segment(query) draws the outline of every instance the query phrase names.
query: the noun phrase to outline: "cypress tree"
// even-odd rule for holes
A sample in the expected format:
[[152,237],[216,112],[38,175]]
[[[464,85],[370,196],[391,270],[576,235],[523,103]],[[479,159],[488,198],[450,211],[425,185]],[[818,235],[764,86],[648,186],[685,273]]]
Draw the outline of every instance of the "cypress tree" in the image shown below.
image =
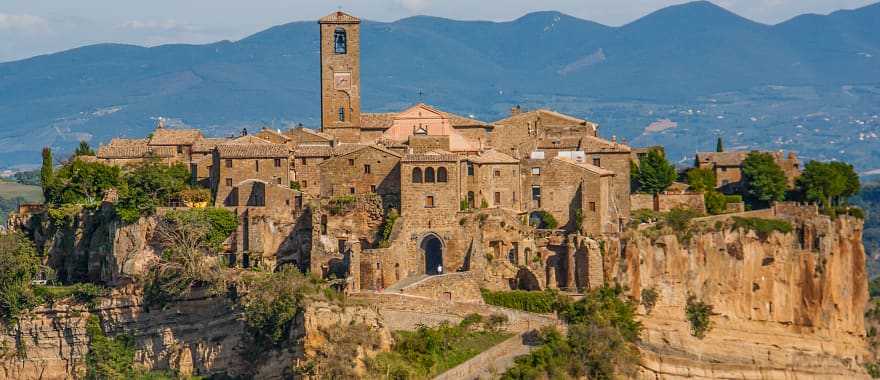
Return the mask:
[[720,137],[717,138],[716,147],[716,152],[722,152],[724,151],[723,147],[722,138]]
[[49,192],[50,184],[53,178],[54,173],[52,154],[50,147],[44,147],[42,151],[42,165],[40,173],[40,179],[42,188],[43,190],[44,198],[48,203],[49,197]]

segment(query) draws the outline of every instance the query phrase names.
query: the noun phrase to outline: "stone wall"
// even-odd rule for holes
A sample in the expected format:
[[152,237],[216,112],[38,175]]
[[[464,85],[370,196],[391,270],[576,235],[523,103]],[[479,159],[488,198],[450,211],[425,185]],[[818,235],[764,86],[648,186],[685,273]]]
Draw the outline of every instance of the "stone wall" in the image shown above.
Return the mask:
[[657,195],[657,199],[655,204],[654,194],[631,194],[630,198],[632,210],[647,209],[662,212],[667,212],[678,207],[689,208],[698,211],[701,213],[706,213],[705,203],[703,194],[699,193],[662,193]]
[[459,302],[482,303],[482,297],[480,291],[480,286],[473,272],[463,272],[461,273],[453,273],[435,276],[429,276],[423,280],[403,288],[401,292],[405,294],[435,299]]
[[[271,158],[223,158],[215,151],[212,166],[214,181],[217,186],[215,190],[215,205],[237,205],[245,202],[248,198],[240,196],[234,190],[246,181],[258,180],[268,184],[277,185],[288,187],[290,182],[289,175],[289,161],[287,157]],[[270,199],[266,199],[268,204],[274,201]]]
[[400,157],[372,147],[367,147],[346,155],[332,157],[320,164],[320,176],[321,196],[326,197],[360,194],[375,193],[382,195],[398,194],[400,187]]
[[[462,194],[461,199],[474,199],[472,207],[481,207],[484,201],[490,207],[503,207],[516,210],[520,208],[522,196],[521,175],[519,165],[515,163],[510,164],[494,163],[484,164],[472,163],[474,176],[466,175],[464,180],[466,192]],[[463,164],[462,172],[467,174],[467,164]]]

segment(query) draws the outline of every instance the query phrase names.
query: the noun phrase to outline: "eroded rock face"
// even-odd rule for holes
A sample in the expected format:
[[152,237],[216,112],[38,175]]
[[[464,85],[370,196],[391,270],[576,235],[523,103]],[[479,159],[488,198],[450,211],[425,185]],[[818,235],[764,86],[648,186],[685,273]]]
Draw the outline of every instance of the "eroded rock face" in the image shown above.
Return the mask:
[[[290,346],[283,349],[268,351],[256,360],[250,359],[248,353],[254,349],[247,344],[246,329],[240,312],[234,304],[222,297],[211,297],[195,294],[187,299],[171,304],[166,310],[146,312],[140,303],[140,296],[133,294],[125,294],[124,290],[105,300],[90,313],[81,306],[60,305],[36,310],[29,318],[23,318],[18,327],[5,329],[0,335],[0,346],[9,347],[0,357],[0,380],[61,379],[75,378],[85,373],[85,356],[88,352],[87,319],[94,314],[99,315],[107,335],[127,334],[135,338],[136,351],[135,362],[146,368],[158,370],[173,369],[183,374],[204,375],[225,373],[230,376],[250,376],[263,379],[280,379],[290,375],[292,364],[320,350],[325,339],[322,332],[335,327],[358,323],[369,326],[379,334],[382,349],[390,348],[391,336],[378,312],[372,308],[360,306],[341,307],[324,303],[313,303],[301,313],[291,334]],[[361,350],[364,354],[361,360],[376,353]],[[16,347],[22,347],[21,356],[16,355]]]
[[[858,361],[867,354],[863,313],[868,297],[864,250],[861,241],[862,221],[847,216],[832,220],[824,216],[790,218],[796,232],[788,234],[774,233],[765,239],[760,238],[752,231],[723,229],[695,234],[689,242],[683,244],[675,235],[661,236],[655,240],[639,234],[627,240],[618,279],[639,300],[644,289],[653,288],[661,295],[655,309],[643,318],[643,378],[857,378],[866,376]],[[692,337],[685,313],[685,308],[689,294],[713,306],[712,328],[702,340]]]

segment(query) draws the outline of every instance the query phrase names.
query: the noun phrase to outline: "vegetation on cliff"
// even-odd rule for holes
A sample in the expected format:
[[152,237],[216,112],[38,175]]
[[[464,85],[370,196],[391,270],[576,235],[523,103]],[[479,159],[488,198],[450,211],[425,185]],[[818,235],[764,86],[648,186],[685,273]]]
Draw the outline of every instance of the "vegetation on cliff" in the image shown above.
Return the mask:
[[429,379],[464,362],[491,347],[509,338],[511,334],[499,330],[499,326],[507,321],[503,316],[492,316],[486,319],[473,313],[455,326],[446,322],[432,328],[421,326],[415,331],[395,331],[395,344],[390,352],[382,353],[369,363],[369,368],[373,377],[391,379]]
[[777,164],[772,154],[764,152],[750,152],[742,163],[742,170],[743,180],[747,186],[745,195],[748,203],[754,208],[765,208],[775,201],[782,201],[785,197],[787,186],[787,180],[784,172],[781,167]]
[[677,174],[674,166],[667,161],[661,149],[651,149],[645,157],[640,159],[638,165],[633,163],[631,171],[636,191],[644,193],[654,194],[658,194],[664,191],[675,181]]
[[0,234],[0,318],[6,322],[15,322],[21,313],[35,306],[39,301],[30,282],[39,274],[40,262],[33,244],[24,235],[13,233],[15,234]]
[[824,213],[834,216],[841,211],[847,212],[848,198],[858,193],[861,187],[860,180],[852,165],[842,162],[826,162],[810,161],[805,167],[801,176],[798,180],[799,192],[799,197],[806,201],[817,202],[821,205]]
[[690,324],[692,335],[698,338],[703,338],[708,331],[712,329],[712,325],[710,317],[713,311],[713,306],[698,299],[695,295],[689,294],[686,302],[685,313],[686,317]]
[[540,292],[519,290],[507,291],[492,291],[485,289],[481,289],[482,300],[487,304],[535,313],[552,313],[562,309],[572,300],[569,297],[554,289],[549,289]]
[[791,223],[785,220],[777,219],[771,219],[748,217],[739,217],[733,216],[733,229],[742,229],[746,231],[754,231],[760,239],[765,240],[774,232],[785,234],[789,233],[793,231],[793,227]]
[[553,328],[544,328],[539,335],[540,347],[529,354],[516,359],[515,365],[502,375],[502,379],[571,378],[591,378],[605,379],[614,378],[618,375],[631,376],[635,373],[639,360],[638,351],[634,344],[638,339],[642,328],[640,323],[635,320],[635,304],[623,298],[623,289],[605,287],[589,292],[583,299],[568,305],[560,310],[560,315],[569,325],[567,335],[563,336]]

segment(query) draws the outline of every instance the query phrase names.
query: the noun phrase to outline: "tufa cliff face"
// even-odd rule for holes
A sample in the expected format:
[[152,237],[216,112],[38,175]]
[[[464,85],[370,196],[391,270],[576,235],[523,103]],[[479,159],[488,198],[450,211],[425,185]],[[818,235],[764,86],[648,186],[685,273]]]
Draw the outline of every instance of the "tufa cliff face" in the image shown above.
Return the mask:
[[[685,243],[673,234],[654,238],[638,233],[626,240],[618,271],[618,281],[629,288],[632,298],[639,300],[643,291],[652,288],[659,293],[659,301],[651,313],[643,318],[645,329],[641,346],[643,353],[643,378],[857,378],[866,376],[859,362],[867,354],[863,315],[868,297],[864,250],[861,239],[862,221],[849,217],[842,217],[835,220],[813,213],[777,216],[792,222],[794,232],[786,234],[775,232],[761,239],[754,231],[730,228],[730,222],[718,218],[695,222],[696,233]],[[713,306],[712,328],[702,340],[692,336],[685,311],[689,294]]]
[[[392,338],[375,308],[354,306],[343,307],[322,302],[312,303],[298,315],[286,348],[264,352],[255,361],[249,354],[254,348],[249,346],[241,313],[233,303],[221,297],[207,297],[197,294],[172,304],[166,310],[145,312],[138,296],[117,291],[114,296],[102,300],[96,308],[88,311],[82,306],[61,304],[36,310],[29,318],[23,318],[19,326],[6,329],[0,336],[0,346],[7,347],[0,359],[0,380],[65,379],[77,377],[85,373],[85,356],[88,351],[87,321],[90,315],[98,315],[108,335],[126,334],[133,337],[136,349],[135,363],[152,370],[174,370],[186,375],[225,374],[234,377],[240,376],[264,379],[280,379],[290,375],[294,364],[308,360],[319,352],[319,348],[329,339],[328,335],[340,326],[359,325],[368,327],[377,333],[379,350],[388,350]],[[363,348],[355,362],[362,368],[364,359],[376,353]],[[16,354],[16,347],[21,347],[21,354]]]

